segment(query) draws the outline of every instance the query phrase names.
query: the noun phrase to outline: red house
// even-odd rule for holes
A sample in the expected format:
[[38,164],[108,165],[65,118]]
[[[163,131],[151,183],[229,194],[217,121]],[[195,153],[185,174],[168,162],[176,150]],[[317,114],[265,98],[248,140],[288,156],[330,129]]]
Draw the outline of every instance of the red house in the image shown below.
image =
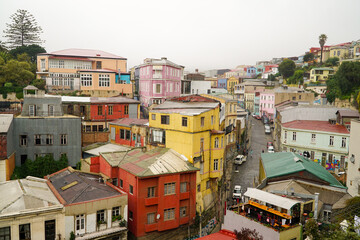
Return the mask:
[[145,152],[140,149],[135,149],[128,151],[108,153],[101,153],[99,157],[92,157],[90,170],[93,172],[99,172],[112,179],[113,184],[117,185],[126,192],[128,193],[128,229],[137,238],[147,236],[155,231],[163,231],[177,228],[181,225],[191,223],[195,217],[196,211],[196,173],[199,169],[194,167],[181,155],[172,149],[164,148],[156,148],[152,150]]

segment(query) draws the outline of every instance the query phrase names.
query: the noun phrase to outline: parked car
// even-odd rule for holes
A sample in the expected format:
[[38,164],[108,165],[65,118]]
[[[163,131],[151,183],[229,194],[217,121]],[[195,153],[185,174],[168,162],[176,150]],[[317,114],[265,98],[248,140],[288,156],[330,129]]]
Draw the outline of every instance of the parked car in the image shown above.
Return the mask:
[[235,185],[234,187],[233,194],[233,198],[241,198],[241,186],[239,185]]
[[267,142],[267,148],[269,148],[269,146],[273,146],[273,142]]
[[259,115],[255,115],[255,117],[254,118],[258,120],[261,120],[261,117]]
[[242,155],[238,155],[235,159],[234,163],[238,165],[240,165],[244,162],[246,161],[246,156]]
[[274,153],[274,147],[273,146],[269,146],[268,149],[268,153]]
[[270,126],[269,125],[265,125],[265,134],[270,134],[271,132]]

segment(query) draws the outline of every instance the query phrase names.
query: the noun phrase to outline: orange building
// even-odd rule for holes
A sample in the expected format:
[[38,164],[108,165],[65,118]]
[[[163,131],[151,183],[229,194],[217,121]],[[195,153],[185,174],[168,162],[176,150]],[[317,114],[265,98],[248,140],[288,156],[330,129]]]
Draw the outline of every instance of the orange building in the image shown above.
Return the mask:
[[14,136],[13,127],[13,115],[11,114],[0,114],[0,182],[2,182],[10,180],[10,179],[15,167],[15,149],[13,145],[13,134]]
[[46,80],[46,86],[49,91],[71,91],[80,90],[85,94],[89,94],[93,96],[104,96],[124,94],[128,95],[132,95],[132,85],[130,82],[130,76],[127,72],[127,59],[113,54],[98,50],[76,49],[67,49],[65,50],[57,51],[50,53],[40,53],[37,57],[37,77]]

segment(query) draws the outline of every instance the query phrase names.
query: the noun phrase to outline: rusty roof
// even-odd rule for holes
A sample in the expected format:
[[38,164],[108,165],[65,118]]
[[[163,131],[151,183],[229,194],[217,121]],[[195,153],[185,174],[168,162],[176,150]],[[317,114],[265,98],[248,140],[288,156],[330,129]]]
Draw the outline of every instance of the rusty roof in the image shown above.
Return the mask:
[[58,194],[65,200],[65,205],[84,202],[88,201],[97,200],[110,197],[114,197],[124,195],[123,194],[109,186],[104,183],[100,183],[101,175],[93,174],[66,169],[64,171],[60,171],[52,175],[48,178]]
[[283,123],[283,127],[286,128],[299,129],[304,130],[308,130],[326,132],[336,133],[343,134],[349,134],[349,132],[346,127],[342,125],[332,124],[331,124],[327,121],[323,121],[303,120],[294,120],[296,121],[286,122],[288,123]]
[[118,167],[127,171],[137,176],[142,177],[174,173],[193,171],[196,171],[200,169],[194,167],[187,161],[186,157],[180,154],[172,149],[166,148],[156,148],[149,151],[144,152],[140,149],[135,149],[128,151],[117,152],[109,153],[101,153],[101,156],[113,167]]

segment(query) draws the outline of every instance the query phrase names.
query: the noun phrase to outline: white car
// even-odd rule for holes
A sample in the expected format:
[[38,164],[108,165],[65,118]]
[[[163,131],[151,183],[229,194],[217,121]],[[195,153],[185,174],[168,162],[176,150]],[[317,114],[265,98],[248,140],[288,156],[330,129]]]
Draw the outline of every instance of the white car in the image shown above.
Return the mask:
[[234,163],[238,165],[240,165],[244,162],[246,161],[246,156],[242,155],[238,155],[235,159]]
[[274,147],[273,146],[269,146],[268,149],[268,153],[274,153]]
[[241,186],[239,185],[235,185],[234,188],[233,194],[233,198],[241,198]]

